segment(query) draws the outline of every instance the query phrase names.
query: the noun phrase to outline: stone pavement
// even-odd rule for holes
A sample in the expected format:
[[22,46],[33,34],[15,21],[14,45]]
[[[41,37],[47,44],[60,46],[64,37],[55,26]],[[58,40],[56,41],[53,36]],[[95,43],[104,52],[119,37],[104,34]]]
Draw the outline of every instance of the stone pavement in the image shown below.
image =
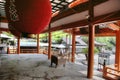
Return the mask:
[[[87,72],[87,66],[80,63],[74,62],[76,63],[67,62],[65,67],[64,67],[61,65],[60,64],[57,68],[51,67],[49,67],[50,63],[50,61],[48,60],[46,55],[40,54],[1,54],[0,57],[0,80],[90,80],[86,78]],[[104,80],[101,73],[95,70],[94,73],[95,73],[93,79],[94,80]]]

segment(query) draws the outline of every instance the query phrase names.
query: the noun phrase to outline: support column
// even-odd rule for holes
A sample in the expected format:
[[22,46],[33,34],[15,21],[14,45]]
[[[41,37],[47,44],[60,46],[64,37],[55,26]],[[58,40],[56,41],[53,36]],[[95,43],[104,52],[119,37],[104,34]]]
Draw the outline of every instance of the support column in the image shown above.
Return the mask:
[[[70,45],[68,46],[69,48],[69,52],[68,57],[68,61],[71,62],[71,57],[72,51],[71,53]],[[68,44],[71,44],[71,34],[69,34],[68,37],[69,41],[68,39]]]
[[7,49],[7,54],[10,54],[10,50],[8,46]]
[[51,35],[50,28],[50,24],[49,26],[49,40],[48,53],[48,59],[52,58],[51,57],[51,42],[52,44],[51,39]]
[[1,41],[1,30],[0,33],[0,44],[2,44]]
[[117,67],[119,71],[120,69],[120,30],[118,31],[116,31],[116,49],[115,60],[115,64],[117,64]]
[[93,72],[94,68],[93,70],[94,66],[94,38],[95,32],[94,34],[95,30],[94,32],[95,28],[95,26],[93,26],[92,22],[94,18],[94,13],[93,4],[93,0],[89,0],[89,19],[88,17],[89,25],[89,42],[88,55],[88,68],[87,72],[88,70],[87,74],[87,78],[91,79],[92,77],[93,79]]
[[73,29],[72,38],[72,55],[71,62],[74,62],[75,60],[75,47],[76,49],[75,45],[76,47],[75,42],[75,36],[74,31]]
[[39,34],[37,34],[37,52],[39,55],[40,51],[40,49],[39,40],[40,42],[39,38]]
[[67,45],[68,39],[68,35],[66,35],[66,47]]
[[20,54],[20,37],[18,37],[17,41],[18,39],[17,44],[17,54]]

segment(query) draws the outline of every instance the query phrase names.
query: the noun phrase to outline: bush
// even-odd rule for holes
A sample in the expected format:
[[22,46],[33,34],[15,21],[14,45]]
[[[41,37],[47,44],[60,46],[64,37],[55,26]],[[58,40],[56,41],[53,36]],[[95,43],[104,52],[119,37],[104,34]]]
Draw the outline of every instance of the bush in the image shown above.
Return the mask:
[[[88,48],[84,48],[83,50],[82,48],[82,52],[86,54],[88,53]],[[94,52],[95,54],[100,52],[99,51],[97,48],[96,48],[94,48]]]
[[[88,48],[84,48],[83,50],[82,48],[82,51],[85,55],[87,61],[88,59]],[[97,48],[96,48],[94,48],[94,52],[95,54],[100,52],[99,51]]]

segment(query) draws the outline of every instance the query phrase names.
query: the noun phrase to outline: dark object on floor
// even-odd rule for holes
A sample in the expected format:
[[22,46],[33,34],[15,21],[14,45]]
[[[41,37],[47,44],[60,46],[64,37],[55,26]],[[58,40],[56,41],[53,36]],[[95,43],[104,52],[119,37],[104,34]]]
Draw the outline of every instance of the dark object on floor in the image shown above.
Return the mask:
[[51,58],[51,66],[50,64],[51,68],[54,62],[55,66],[56,69],[58,67],[56,66],[63,64],[63,65],[65,68],[66,60],[64,57],[60,56],[58,56],[52,55]]
[[56,68],[58,64],[58,60],[56,56],[52,55],[51,58],[51,68],[53,63],[56,65]]
[[117,80],[120,80],[120,76],[119,76]]

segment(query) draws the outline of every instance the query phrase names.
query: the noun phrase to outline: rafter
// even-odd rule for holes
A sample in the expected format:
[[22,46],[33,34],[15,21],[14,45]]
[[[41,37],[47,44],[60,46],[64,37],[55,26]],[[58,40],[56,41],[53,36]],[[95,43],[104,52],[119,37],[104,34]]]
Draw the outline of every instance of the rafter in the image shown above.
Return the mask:
[[[78,5],[71,8],[68,8],[64,10],[60,11],[60,13],[54,17],[52,18],[51,22],[53,22],[62,18],[69,16],[73,14],[82,12],[88,10],[88,6],[89,2],[88,1],[83,3],[82,3]],[[94,6],[95,6],[104,2],[109,1],[107,0],[94,0]],[[72,3],[71,2],[71,4],[72,4]]]
[[120,20],[118,22],[117,20],[116,26],[117,24],[120,28]]
[[[103,22],[107,22],[111,21],[120,20],[120,11],[116,11],[116,12],[109,13],[104,15],[99,16],[94,18],[94,22],[92,23],[96,24],[103,23]],[[53,31],[62,30],[70,28],[81,27],[88,25],[88,20],[86,19],[84,20],[82,20],[70,23],[64,25],[58,26],[56,26],[50,29],[51,33]],[[46,32],[48,32],[48,30],[44,30],[46,31],[43,31],[43,33]]]
[[[103,29],[99,29],[99,31],[94,35],[98,37],[101,36],[115,36],[116,33],[117,32],[108,28],[101,28]],[[88,33],[85,34],[84,32],[84,34],[79,31],[76,31],[75,34],[78,35],[88,36]]]
[[115,30],[117,30],[117,32],[120,28],[120,27],[113,23],[109,23],[111,24],[106,24],[108,25],[110,29]]
[[[95,28],[96,30],[95,29],[96,34],[95,35],[96,37],[103,36],[103,37],[106,36],[115,36],[116,34],[116,30],[113,30],[109,28],[99,28],[101,29]],[[80,32],[80,29],[82,29],[82,28],[78,28],[74,30],[74,33],[75,35],[88,36],[88,32],[84,33]],[[64,30],[64,32],[72,34],[70,33],[72,33],[72,29],[66,29],[68,30]],[[86,29],[88,28],[87,26]],[[96,25],[96,27],[97,27],[97,26]]]

